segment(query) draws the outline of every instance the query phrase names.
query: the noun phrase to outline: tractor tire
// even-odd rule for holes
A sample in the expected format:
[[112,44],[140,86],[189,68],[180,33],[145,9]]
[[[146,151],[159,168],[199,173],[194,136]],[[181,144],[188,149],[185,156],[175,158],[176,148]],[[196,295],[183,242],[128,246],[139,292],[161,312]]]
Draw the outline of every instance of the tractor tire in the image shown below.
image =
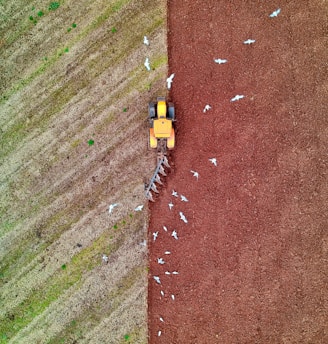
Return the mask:
[[175,119],[175,109],[173,103],[168,103],[168,118],[172,120],[173,122]]
[[148,106],[148,115],[150,120],[154,119],[155,117],[156,119],[156,108],[154,103],[152,102],[150,102]]

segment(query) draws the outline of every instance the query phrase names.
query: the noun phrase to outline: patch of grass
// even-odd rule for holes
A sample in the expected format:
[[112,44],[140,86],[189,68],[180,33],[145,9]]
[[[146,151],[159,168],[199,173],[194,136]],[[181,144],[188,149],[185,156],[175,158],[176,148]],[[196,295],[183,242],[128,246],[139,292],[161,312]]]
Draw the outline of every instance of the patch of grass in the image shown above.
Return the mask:
[[116,33],[117,31],[118,30],[114,27],[112,27],[111,30],[112,33]]
[[168,64],[168,60],[167,55],[159,55],[152,59],[152,65],[154,69],[156,69],[164,65],[166,65]]
[[75,139],[70,145],[73,149],[79,146],[81,142],[81,140],[79,139]]
[[3,332],[0,336],[0,341],[1,339],[0,343],[7,343],[9,339],[7,335],[4,333]]
[[62,264],[60,271],[49,280],[46,285],[40,287],[18,306],[11,310],[10,314],[0,321],[0,333],[6,333],[10,338],[34,319],[37,315],[41,313],[66,290],[73,285],[78,283],[81,279],[84,272],[89,271],[101,264],[101,256],[104,251],[108,254],[115,252],[121,246],[125,239],[125,235],[116,236],[116,240],[111,243],[106,231],[89,246],[82,250],[72,258],[69,264]]
[[[69,100],[77,94],[79,90],[85,87],[90,83],[87,75],[79,77],[78,75],[76,78],[72,79],[61,87],[50,93],[46,100],[44,105],[46,110],[43,116],[30,116],[32,117],[29,123],[26,122],[26,118],[21,118],[0,137],[0,157],[4,157],[12,151],[14,151],[21,141],[29,131],[37,127],[41,129],[46,126],[48,121],[53,114],[60,112],[62,108],[66,105]],[[31,81],[27,79],[15,87],[17,87],[16,92],[28,84]],[[40,69],[34,73],[41,74],[44,70],[46,65],[53,62],[45,61]],[[65,52],[63,48],[58,55],[59,56]],[[30,79],[34,78],[31,74]],[[13,89],[11,92],[16,93]]]
[[[119,344],[132,344],[141,339],[143,335],[142,330],[142,328],[136,327],[129,332],[129,334],[124,336],[122,340],[121,340]],[[129,337],[126,337],[127,336]]]
[[[12,250],[11,254],[6,255],[1,262],[1,271],[5,274],[6,278],[10,278],[14,275],[16,271],[20,269],[22,264],[27,265],[37,256],[40,251],[42,251],[53,242],[65,231],[78,221],[80,214],[71,206],[63,209],[54,214],[44,221],[41,226],[35,229],[35,233],[26,233],[25,237],[16,245],[14,250]],[[42,238],[43,243],[37,246],[31,244],[35,241],[36,235]]]
[[92,31],[96,29],[102,25],[113,13],[117,12],[126,4],[131,0],[118,0],[113,4],[106,8],[107,9],[91,23],[80,35],[81,38],[86,36]]
[[[52,339],[46,344],[57,344],[60,339],[65,339],[63,343],[71,343],[81,338],[93,328],[105,317],[107,317],[119,307],[124,297],[144,273],[143,269],[141,267],[137,266],[126,274],[107,295],[104,295],[104,300],[108,300],[108,302],[102,302],[101,304],[91,305],[87,311],[82,313],[80,317],[76,318],[74,323],[69,323],[60,335]],[[122,339],[121,343],[134,343],[138,338],[140,328],[135,328],[127,334]]]
[[59,2],[51,2],[48,9],[50,10],[48,11],[53,11],[59,8],[60,4]]
[[94,145],[94,140],[90,139],[89,141],[88,139],[88,145],[90,146]]
[[15,228],[16,224],[15,222],[9,221],[7,220],[2,223],[1,222],[0,229],[0,237],[4,235],[4,234],[9,232],[13,229]]
[[44,12],[42,11],[40,11],[36,14],[40,17],[42,17],[44,14]]

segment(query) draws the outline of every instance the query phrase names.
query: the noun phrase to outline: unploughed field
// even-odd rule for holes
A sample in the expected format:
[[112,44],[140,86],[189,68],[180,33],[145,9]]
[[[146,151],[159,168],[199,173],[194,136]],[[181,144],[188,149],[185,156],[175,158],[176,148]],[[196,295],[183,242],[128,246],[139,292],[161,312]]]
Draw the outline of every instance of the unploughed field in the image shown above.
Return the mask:
[[[327,56],[328,48],[328,1],[222,1],[188,1],[170,0],[168,4],[168,36],[169,74],[175,73],[171,94],[176,106],[177,145],[170,159],[172,167],[165,185],[155,203],[150,205],[151,215],[149,233],[150,267],[149,282],[149,329],[150,343],[189,344],[272,344],[328,344],[328,235],[327,205],[328,201],[327,156],[328,136],[327,98],[328,84]],[[179,211],[185,214],[188,224],[180,220]],[[276,17],[268,16],[280,7],[281,13]],[[255,43],[248,46],[242,43],[253,38]],[[220,59],[228,62],[217,65],[213,59]],[[245,95],[238,101],[230,101],[237,95]],[[217,158],[217,167],[210,162],[209,158]],[[152,233],[158,231],[158,238],[153,242]],[[178,241],[171,236],[174,229],[177,233]],[[172,196],[173,189],[179,194],[179,199]],[[189,202],[182,202],[180,195],[186,196]],[[191,170],[200,173],[197,181]],[[163,258],[165,264],[159,264],[157,258]],[[212,107],[203,113],[206,104]],[[174,205],[171,211],[168,206],[171,201]],[[153,279],[159,276],[161,285]]]
[[[144,203],[144,181],[149,178],[155,166],[155,156],[147,150],[147,103],[159,94],[165,94],[165,79],[167,72],[166,27],[166,2],[162,0],[56,1],[0,1],[0,142],[0,343],[116,343],[147,343],[147,248],[140,244],[147,238],[148,210],[146,206],[141,213],[133,210]],[[109,204],[120,203],[110,216],[108,210]],[[147,71],[143,64],[148,56],[152,71]],[[109,255],[109,264],[102,264],[102,254]],[[150,47],[143,44],[145,34],[150,42]]]

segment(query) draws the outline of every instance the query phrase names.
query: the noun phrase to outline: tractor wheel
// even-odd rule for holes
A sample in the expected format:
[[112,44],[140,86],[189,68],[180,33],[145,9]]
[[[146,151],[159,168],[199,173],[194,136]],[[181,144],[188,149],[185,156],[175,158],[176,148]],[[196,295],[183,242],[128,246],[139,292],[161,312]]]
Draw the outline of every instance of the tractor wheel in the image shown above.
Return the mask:
[[150,120],[155,118],[156,116],[156,111],[155,104],[152,102],[150,102],[148,106],[148,115]]
[[175,109],[173,103],[169,103],[168,106],[168,118],[172,120],[173,122],[175,119]]

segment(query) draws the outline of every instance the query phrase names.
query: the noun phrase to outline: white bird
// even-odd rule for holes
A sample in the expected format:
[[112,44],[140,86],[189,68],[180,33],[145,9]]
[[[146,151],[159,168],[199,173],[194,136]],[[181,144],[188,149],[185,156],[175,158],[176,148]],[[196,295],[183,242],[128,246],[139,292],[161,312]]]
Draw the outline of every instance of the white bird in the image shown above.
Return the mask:
[[156,232],[154,232],[152,233],[153,237],[153,241],[156,241],[158,235],[158,231]]
[[160,292],[162,296],[164,296],[164,292],[161,290]]
[[177,197],[178,197],[178,193],[174,190],[172,192],[172,196]]
[[214,62],[218,64],[223,64],[229,62],[225,59],[223,59],[217,58],[219,59],[214,59]]
[[281,9],[279,8],[273,12],[268,16],[272,18],[274,17],[277,17],[281,11]]
[[167,255],[171,254],[171,252],[169,251],[165,251],[166,256]]
[[168,205],[170,210],[172,210],[172,209],[174,205],[171,201]]
[[178,240],[177,232],[174,230],[171,235],[172,236],[177,240]]
[[149,60],[149,58],[146,58],[144,65],[149,72],[151,70]]
[[158,257],[157,262],[162,265],[166,262],[162,259],[164,258],[159,258]]
[[179,212],[180,218],[180,219],[186,223],[188,223],[188,222],[185,216],[182,212]]
[[213,165],[217,166],[217,162],[216,158],[210,158],[209,160]]
[[173,271],[172,274],[176,275],[179,274],[177,271]]
[[171,84],[172,86],[173,79],[175,75],[174,73],[172,74],[168,77],[166,81],[167,83],[167,88],[170,89],[171,89]]
[[138,211],[142,211],[142,210],[144,206],[145,205],[140,205],[138,206],[133,210]]
[[237,101],[245,97],[244,95],[237,95],[230,100],[232,102]]
[[167,233],[168,230],[166,226],[163,226],[164,231],[166,231]]
[[118,203],[113,203],[115,204],[110,204],[109,207],[108,212],[109,210],[109,214],[111,214],[115,207],[116,207],[120,204]]
[[254,39],[249,39],[245,41],[244,40],[243,44],[248,44],[248,45],[252,44],[256,42]]
[[180,195],[181,199],[181,201],[188,202],[188,200],[184,195]]
[[204,113],[212,108],[211,107],[208,103],[207,106],[206,104],[203,110],[203,114]]
[[159,329],[158,334],[158,336],[161,336],[161,332],[162,333]]
[[166,275],[170,275],[170,272],[166,271],[165,273]]
[[145,36],[144,35],[143,43],[148,46],[149,46],[149,41],[147,37]]
[[162,322],[164,322],[164,319],[161,317],[159,317],[159,320]]
[[102,259],[105,263],[108,263],[109,259],[109,257],[107,255],[103,254]]
[[175,297],[172,293],[171,297],[174,302],[175,298]]
[[157,276],[153,276],[154,280],[159,284],[161,284],[160,278]]
[[191,170],[190,171],[197,180],[198,180],[199,176],[199,173],[195,171]]

